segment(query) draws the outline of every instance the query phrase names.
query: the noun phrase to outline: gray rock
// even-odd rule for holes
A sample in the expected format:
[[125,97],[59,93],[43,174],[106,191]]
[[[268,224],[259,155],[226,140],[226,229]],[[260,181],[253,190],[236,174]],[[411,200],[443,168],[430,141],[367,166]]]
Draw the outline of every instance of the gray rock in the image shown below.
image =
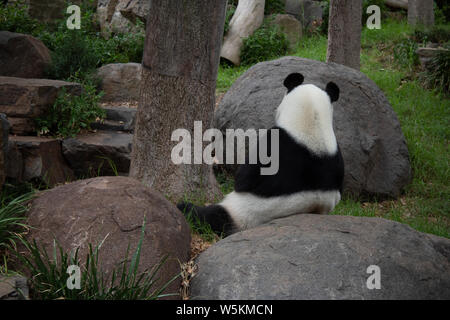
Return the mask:
[[305,77],[305,83],[312,83],[323,89],[329,81],[334,81],[340,88],[341,96],[334,106],[334,123],[335,133],[343,154],[345,165],[344,190],[350,194],[384,197],[397,197],[411,179],[411,170],[407,146],[397,117],[384,94],[373,81],[360,72],[344,66],[332,63],[328,64],[312,60],[294,57],[285,57],[277,60],[260,63],[251,68],[235,82],[223,98],[215,114],[215,127],[225,132],[227,128],[241,128],[245,130],[249,128],[269,128],[274,125],[274,113],[285,93],[283,82],[286,76],[293,72],[301,72]]
[[62,144],[63,154],[69,165],[74,171],[76,175],[85,177],[101,175],[113,175],[117,172],[111,167],[114,166],[119,174],[125,174],[129,172],[130,161],[131,157],[132,134],[112,131],[96,131],[98,132],[82,134],[74,138],[65,139]]
[[102,101],[115,102],[135,101],[139,100],[139,96],[141,77],[141,64],[135,63],[116,63],[103,66],[97,70],[97,77],[101,80],[100,89],[104,91],[104,96],[102,97]]
[[[344,299],[450,299],[450,239],[443,238],[418,232],[403,224],[379,218],[317,215],[302,214],[280,219],[259,227],[235,234],[220,241],[201,254],[197,260],[198,273],[191,282],[191,299]],[[367,272],[368,267],[374,265],[380,268],[380,289],[369,289],[367,283],[375,283],[369,277],[374,276],[373,271]]]
[[119,131],[132,132],[134,131],[136,112],[137,110],[133,108],[121,107],[102,107],[106,112],[106,116],[105,120],[93,123],[91,126],[92,129],[105,130]]
[[0,191],[1,191],[6,175],[6,163],[8,152],[8,134],[10,127],[10,125],[7,119],[5,114],[1,113],[0,114]]

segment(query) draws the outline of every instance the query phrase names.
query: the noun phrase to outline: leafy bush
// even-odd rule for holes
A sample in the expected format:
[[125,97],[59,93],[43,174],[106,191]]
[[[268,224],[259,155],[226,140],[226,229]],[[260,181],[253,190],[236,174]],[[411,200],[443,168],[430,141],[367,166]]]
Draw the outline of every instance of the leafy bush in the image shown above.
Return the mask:
[[[39,248],[35,241],[31,242],[22,241],[29,252],[26,256],[16,252],[17,259],[28,269],[32,276],[30,281],[33,298],[42,299],[94,300],[153,300],[174,294],[164,294],[165,289],[180,275],[177,275],[161,287],[155,288],[158,272],[168,257],[163,258],[160,263],[150,270],[146,270],[142,273],[138,273],[143,240],[145,223],[142,227],[142,233],[137,247],[130,262],[128,246],[126,255],[120,266],[113,269],[110,278],[105,278],[99,267],[98,254],[104,240],[94,248],[89,243],[89,251],[86,257],[86,261],[82,268],[78,254],[78,248],[72,256],[64,252],[61,246],[54,242],[53,257],[49,256],[44,248]],[[80,266],[81,270],[80,289],[69,289],[67,285],[68,274],[67,270],[70,265]],[[57,251],[60,253],[58,258]]]
[[82,129],[90,129],[90,124],[98,118],[105,118],[105,111],[97,105],[103,93],[97,94],[95,85],[92,80],[89,82],[85,82],[83,91],[80,96],[72,95],[64,89],[61,90],[54,104],[45,115],[35,120],[39,134],[49,134],[61,137],[65,137],[74,136],[79,133]]
[[419,64],[419,58],[416,52],[418,45],[414,40],[410,39],[405,39],[394,46],[394,59],[400,66],[411,69],[415,66]]
[[289,43],[286,35],[282,32],[278,26],[270,23],[270,19],[266,19],[262,26],[258,29],[249,37],[245,39],[241,53],[241,63],[244,65],[249,65],[268,60],[285,55],[288,49]]
[[[447,94],[450,93],[450,51],[441,51],[434,57],[432,59],[428,64],[425,72],[422,76],[424,80],[426,85],[430,88],[435,88]],[[450,49],[449,44],[446,48]]]

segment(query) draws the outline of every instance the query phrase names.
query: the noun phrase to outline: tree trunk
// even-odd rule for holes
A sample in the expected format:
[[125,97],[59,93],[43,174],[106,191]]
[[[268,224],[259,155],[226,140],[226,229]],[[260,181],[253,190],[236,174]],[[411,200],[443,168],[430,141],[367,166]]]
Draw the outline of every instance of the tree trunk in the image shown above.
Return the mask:
[[215,102],[215,89],[221,43],[225,18],[226,0],[150,0],[150,11],[147,19],[146,38],[143,61],[140,101],[137,114],[130,171],[130,176],[137,178],[145,184],[154,188],[175,201],[190,193],[202,190],[210,201],[220,193],[210,165],[204,164],[185,164],[175,165],[171,159],[172,148],[179,143],[171,141],[172,132],[180,128],[189,130],[193,141],[194,121],[202,121],[203,131],[212,125]]
[[331,0],[330,7],[329,22],[328,39],[327,62],[333,62],[345,65],[352,68],[359,70],[360,66],[361,34],[362,26],[361,22],[362,12],[362,1],[356,0]]
[[221,56],[236,65],[240,65],[240,55],[243,44],[243,39],[253,34],[263,23],[264,15],[265,0],[240,0],[235,12],[230,22],[229,30],[225,37],[221,52]]
[[433,8],[434,0],[409,0],[408,5],[408,24],[414,26],[419,25],[426,26],[430,26],[434,25],[434,6]]

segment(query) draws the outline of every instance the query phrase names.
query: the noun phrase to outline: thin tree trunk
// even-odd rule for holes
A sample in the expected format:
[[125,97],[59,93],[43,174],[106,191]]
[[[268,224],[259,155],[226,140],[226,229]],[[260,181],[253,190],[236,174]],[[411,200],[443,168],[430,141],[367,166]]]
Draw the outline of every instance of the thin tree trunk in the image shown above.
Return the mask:
[[408,24],[415,26],[417,25],[430,26],[434,25],[434,0],[409,0],[408,5]]
[[352,68],[359,70],[360,66],[361,36],[362,24],[361,25],[362,9],[362,1],[358,0],[331,0],[330,5],[329,22],[328,39],[327,62],[333,62],[345,65]]
[[215,100],[215,89],[226,8],[226,0],[150,0],[150,12],[147,18],[147,30],[143,61],[140,101],[137,115],[133,146],[130,175],[168,196],[173,200],[178,200],[187,194],[201,190],[211,200],[220,193],[217,183],[212,173],[212,167],[205,164],[187,164],[175,165],[171,159],[171,150],[178,143],[171,141],[172,132],[178,128],[188,129],[193,140],[194,121],[202,121],[204,131],[212,125]]

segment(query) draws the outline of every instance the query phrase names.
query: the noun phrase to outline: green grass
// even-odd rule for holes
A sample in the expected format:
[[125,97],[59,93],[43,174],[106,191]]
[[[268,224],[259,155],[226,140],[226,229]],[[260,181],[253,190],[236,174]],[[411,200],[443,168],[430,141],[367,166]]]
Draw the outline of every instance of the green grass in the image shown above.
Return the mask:
[[[345,196],[332,214],[376,217],[381,217],[405,223],[420,231],[450,238],[450,172],[449,168],[450,110],[450,98],[437,91],[427,90],[420,82],[416,67],[401,68],[394,58],[394,47],[414,33],[404,21],[383,20],[381,30],[369,30],[365,28],[362,33],[361,71],[376,83],[386,95],[398,117],[408,145],[413,173],[413,180],[399,199],[380,202],[363,202]],[[302,38],[294,55],[301,57],[322,61],[326,61],[327,40],[326,36],[316,34]],[[249,68],[226,68],[220,67],[218,79],[218,92],[225,92],[237,78]],[[222,178],[221,182],[229,185],[233,183]]]

